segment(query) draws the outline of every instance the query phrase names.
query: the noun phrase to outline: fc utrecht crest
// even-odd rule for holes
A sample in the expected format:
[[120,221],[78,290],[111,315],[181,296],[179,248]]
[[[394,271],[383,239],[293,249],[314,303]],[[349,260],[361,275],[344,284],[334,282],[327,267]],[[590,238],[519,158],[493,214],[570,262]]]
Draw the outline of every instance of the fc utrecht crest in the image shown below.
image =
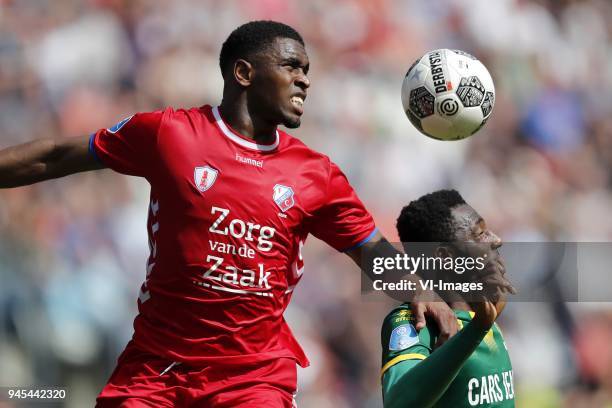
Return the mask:
[[199,191],[204,192],[211,188],[215,181],[218,175],[218,170],[206,165],[202,167],[196,167],[194,171],[194,180],[195,184]]
[[282,212],[288,211],[295,204],[294,199],[294,192],[291,187],[285,186],[280,184],[276,184],[273,189],[273,199]]

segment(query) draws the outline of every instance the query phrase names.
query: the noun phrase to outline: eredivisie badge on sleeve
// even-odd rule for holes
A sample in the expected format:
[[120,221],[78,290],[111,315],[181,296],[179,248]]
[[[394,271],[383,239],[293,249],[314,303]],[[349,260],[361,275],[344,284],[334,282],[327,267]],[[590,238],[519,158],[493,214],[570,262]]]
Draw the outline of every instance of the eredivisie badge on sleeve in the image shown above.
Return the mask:
[[389,350],[394,351],[398,351],[403,350],[409,347],[418,343],[419,339],[416,330],[412,324],[404,324],[397,327],[392,331],[389,342]]
[[292,188],[290,187],[279,184],[276,184],[273,189],[273,199],[282,212],[288,211],[295,204],[294,199],[294,193]]
[[200,192],[204,192],[211,188],[215,181],[218,175],[218,170],[206,165],[201,167],[196,167],[194,171],[194,179],[195,185]]

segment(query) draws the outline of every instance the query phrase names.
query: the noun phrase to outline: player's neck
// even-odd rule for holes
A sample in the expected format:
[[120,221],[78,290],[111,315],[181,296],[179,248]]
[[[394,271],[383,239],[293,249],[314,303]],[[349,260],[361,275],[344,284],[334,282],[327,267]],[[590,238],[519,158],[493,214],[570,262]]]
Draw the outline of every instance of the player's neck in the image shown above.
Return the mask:
[[273,143],[276,137],[277,125],[271,125],[251,115],[248,110],[246,104],[231,102],[224,98],[219,108],[222,119],[228,125],[236,132],[246,138],[251,139],[261,144],[269,144]]

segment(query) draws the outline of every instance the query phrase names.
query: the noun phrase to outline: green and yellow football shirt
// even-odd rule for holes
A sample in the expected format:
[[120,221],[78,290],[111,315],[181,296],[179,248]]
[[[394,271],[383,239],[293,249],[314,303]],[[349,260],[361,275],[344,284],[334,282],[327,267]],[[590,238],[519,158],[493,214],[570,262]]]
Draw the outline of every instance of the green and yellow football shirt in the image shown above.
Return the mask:
[[422,407],[426,406],[459,408],[464,407],[514,407],[514,394],[512,366],[501,331],[495,323],[490,330],[485,331],[470,324],[474,312],[455,311],[461,329],[459,333],[437,350],[433,351],[437,336],[437,329],[433,326],[428,326],[417,333],[414,327],[414,320],[408,304],[403,304],[391,312],[385,319],[381,334],[383,351],[381,376],[386,407]]

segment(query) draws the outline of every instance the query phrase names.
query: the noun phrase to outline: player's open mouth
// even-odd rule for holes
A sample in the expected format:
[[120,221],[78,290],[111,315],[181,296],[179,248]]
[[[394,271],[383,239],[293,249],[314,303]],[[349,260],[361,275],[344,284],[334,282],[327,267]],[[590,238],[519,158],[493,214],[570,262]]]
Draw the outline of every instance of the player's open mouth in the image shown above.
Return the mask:
[[292,96],[290,100],[292,104],[296,110],[300,115],[303,114],[303,108],[304,100],[302,97],[298,96]]

